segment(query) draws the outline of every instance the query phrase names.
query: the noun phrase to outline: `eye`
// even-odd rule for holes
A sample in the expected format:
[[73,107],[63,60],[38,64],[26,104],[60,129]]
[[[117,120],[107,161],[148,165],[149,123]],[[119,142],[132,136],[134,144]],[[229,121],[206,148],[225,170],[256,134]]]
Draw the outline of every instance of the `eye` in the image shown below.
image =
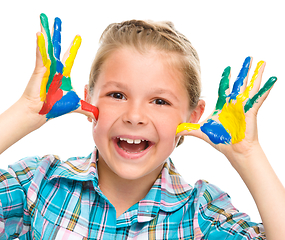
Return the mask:
[[155,99],[153,102],[154,104],[159,105],[170,105],[168,102],[162,99]]
[[114,92],[107,95],[109,96],[116,99],[125,99],[125,97],[122,93],[116,92]]

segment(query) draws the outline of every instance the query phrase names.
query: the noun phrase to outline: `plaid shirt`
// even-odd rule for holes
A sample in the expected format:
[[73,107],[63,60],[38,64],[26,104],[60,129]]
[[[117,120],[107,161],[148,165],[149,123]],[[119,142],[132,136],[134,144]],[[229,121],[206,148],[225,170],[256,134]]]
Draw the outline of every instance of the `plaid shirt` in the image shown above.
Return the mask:
[[9,167],[8,171],[0,170],[0,239],[12,239],[17,237],[21,240],[26,239],[128,239],[253,239],[265,239],[263,225],[252,223],[247,215],[238,212],[232,205],[229,196],[216,187],[204,181],[198,181],[193,188],[179,175],[170,159],[167,160],[161,173],[146,197],[137,203],[116,219],[116,210],[98,187],[98,176],[96,167],[97,151],[85,158],[72,158],[63,163],[56,156],[50,155],[40,159],[36,157],[24,159]]

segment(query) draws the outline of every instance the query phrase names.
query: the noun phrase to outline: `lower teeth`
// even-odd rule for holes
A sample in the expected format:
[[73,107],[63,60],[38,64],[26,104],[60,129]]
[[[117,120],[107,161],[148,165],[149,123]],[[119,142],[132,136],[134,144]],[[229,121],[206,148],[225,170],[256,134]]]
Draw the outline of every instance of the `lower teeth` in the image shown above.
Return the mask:
[[147,149],[148,148],[148,144],[147,143],[147,147],[144,149],[138,152],[130,152],[122,148],[120,144],[120,140],[117,144],[119,147],[120,148],[126,152],[132,154],[140,153]]

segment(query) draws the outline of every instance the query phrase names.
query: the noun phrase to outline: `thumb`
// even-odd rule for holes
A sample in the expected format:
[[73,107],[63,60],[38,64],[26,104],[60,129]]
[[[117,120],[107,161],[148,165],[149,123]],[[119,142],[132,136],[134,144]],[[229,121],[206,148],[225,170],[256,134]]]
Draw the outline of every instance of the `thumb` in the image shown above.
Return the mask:
[[98,108],[91,104],[83,100],[80,100],[80,106],[79,108],[75,110],[75,112],[83,114],[87,116],[89,121],[92,122],[92,120],[98,121],[99,112]]
[[200,135],[201,131],[200,128],[200,124],[194,123],[182,123],[179,125],[178,126],[176,131],[176,135],[179,137],[180,136],[194,136],[199,138],[201,137]]

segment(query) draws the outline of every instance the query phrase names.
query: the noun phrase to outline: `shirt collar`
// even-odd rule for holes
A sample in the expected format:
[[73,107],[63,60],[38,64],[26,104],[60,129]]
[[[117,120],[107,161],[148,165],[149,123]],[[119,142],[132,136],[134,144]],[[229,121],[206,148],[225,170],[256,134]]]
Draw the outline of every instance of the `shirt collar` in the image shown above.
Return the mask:
[[62,162],[57,166],[52,174],[49,178],[48,180],[51,180],[55,178],[64,178],[79,181],[87,181],[92,180],[98,183],[98,176],[96,162],[97,162],[98,152],[96,148],[93,153],[92,153],[87,157],[78,157],[70,158],[66,161]]
[[[145,198],[138,202],[137,207],[137,222],[144,222],[152,220],[158,213],[160,210],[167,212],[172,212],[182,207],[188,200],[193,189],[182,177],[177,171],[171,159],[167,159],[159,176]],[[94,152],[85,158],[78,157],[69,159],[65,162],[61,162],[56,168],[52,175],[49,177],[49,181],[55,178],[64,178],[79,181],[94,181],[94,188],[97,189],[98,185],[98,174],[97,169],[98,151],[96,148]],[[131,210],[135,215],[136,211]],[[131,213],[127,211],[127,216]]]

